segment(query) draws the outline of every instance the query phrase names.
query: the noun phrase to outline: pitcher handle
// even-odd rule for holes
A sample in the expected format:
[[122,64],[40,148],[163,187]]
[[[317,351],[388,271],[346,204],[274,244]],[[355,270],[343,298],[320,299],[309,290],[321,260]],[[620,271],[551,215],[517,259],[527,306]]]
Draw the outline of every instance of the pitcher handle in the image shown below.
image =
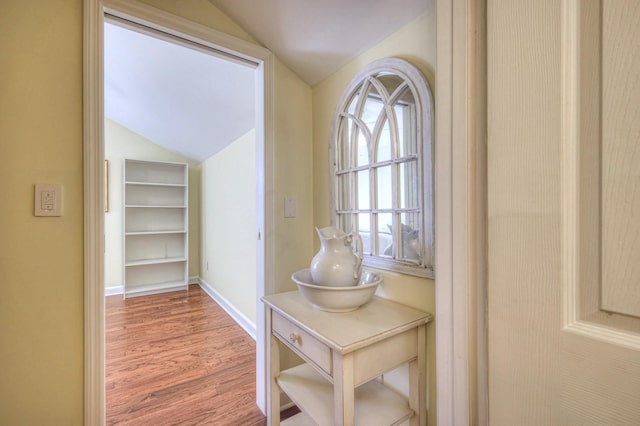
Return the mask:
[[358,254],[358,258],[354,267],[354,279],[359,281],[361,274],[363,258],[363,242],[361,237],[359,233],[354,231],[351,235],[355,235],[356,239],[356,247]]

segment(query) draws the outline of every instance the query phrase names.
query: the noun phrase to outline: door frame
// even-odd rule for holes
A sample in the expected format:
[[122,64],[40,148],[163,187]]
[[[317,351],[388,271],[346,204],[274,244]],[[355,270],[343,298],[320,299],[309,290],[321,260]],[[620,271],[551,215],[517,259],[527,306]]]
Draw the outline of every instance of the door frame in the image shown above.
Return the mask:
[[270,51],[261,47],[169,13],[132,0],[84,0],[84,28],[83,65],[84,85],[83,104],[84,132],[83,138],[84,228],[84,424],[100,425],[105,424],[105,386],[104,235],[104,102],[103,24],[105,13],[164,32],[196,44],[256,63],[256,121],[257,221],[258,246],[257,251],[256,328],[256,364],[257,404],[264,413],[266,405],[265,309],[259,298],[275,291],[274,246],[273,230],[274,226],[274,59]]
[[487,158],[486,97],[486,0],[437,0],[436,97],[436,188],[436,311],[435,315],[436,349],[437,424],[448,425],[488,424],[486,285],[486,243]]

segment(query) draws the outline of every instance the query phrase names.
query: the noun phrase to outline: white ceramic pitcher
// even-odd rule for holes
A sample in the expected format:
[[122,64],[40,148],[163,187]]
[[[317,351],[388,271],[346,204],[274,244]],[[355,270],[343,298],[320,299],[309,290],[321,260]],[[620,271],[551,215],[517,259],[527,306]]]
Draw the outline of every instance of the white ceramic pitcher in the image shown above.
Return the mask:
[[[321,245],[320,251],[314,256],[311,262],[310,269],[311,274],[314,284],[319,285],[339,287],[353,286],[358,284],[361,275],[363,255],[363,244],[360,235],[356,232],[346,233],[339,229],[334,227],[327,227],[320,229],[316,228],[317,232],[320,239]],[[354,254],[351,245],[355,236],[358,255]]]

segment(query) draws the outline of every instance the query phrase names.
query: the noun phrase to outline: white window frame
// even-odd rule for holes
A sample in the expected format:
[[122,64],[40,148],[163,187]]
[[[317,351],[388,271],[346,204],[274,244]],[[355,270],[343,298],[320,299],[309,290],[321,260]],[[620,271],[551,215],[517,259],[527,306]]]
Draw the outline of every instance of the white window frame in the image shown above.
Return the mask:
[[[369,213],[372,218],[381,213],[391,213],[394,218],[392,236],[394,247],[399,247],[401,228],[396,218],[402,213],[418,214],[420,226],[419,234],[421,258],[418,262],[380,255],[364,254],[364,265],[380,269],[434,279],[434,188],[433,97],[427,80],[417,68],[406,60],[395,58],[385,58],[372,62],[353,78],[345,90],[337,106],[332,123],[330,147],[331,205],[331,220],[334,226],[340,227],[339,216],[348,214]],[[379,162],[374,160],[371,151],[369,164],[359,166],[353,163],[345,169],[339,170],[339,157],[341,150],[341,122],[347,115],[352,100],[359,90],[367,84],[377,85],[378,94],[383,90],[376,77],[382,74],[393,74],[405,80],[399,87],[407,87],[412,93],[415,103],[415,117],[414,130],[417,141],[417,153],[402,157],[393,156],[390,161]],[[354,176],[357,171],[369,170],[370,201],[376,200],[377,188],[373,170],[383,165],[392,165],[393,170],[402,162],[417,161],[418,182],[422,185],[418,192],[418,202],[414,209],[400,208],[397,203],[390,209],[373,209],[371,203],[368,209],[359,209],[355,201],[357,190],[354,177],[349,178],[351,189],[349,207],[345,210],[339,210],[341,206],[338,200],[344,199],[339,183],[338,175],[349,175]],[[384,92],[384,97],[388,95],[387,115],[396,117],[390,110],[398,90],[391,93]],[[398,197],[398,183],[392,178],[393,196]],[[371,247],[377,243],[375,236],[379,230],[372,233]],[[392,145],[397,144],[395,131],[391,131]],[[370,225],[371,230],[378,227],[373,219]],[[379,122],[373,133],[379,130]],[[368,149],[374,150],[372,142]],[[362,108],[364,101],[358,103]],[[390,124],[392,129],[397,123]],[[347,233],[353,229],[344,229]],[[396,177],[399,172],[391,174]]]

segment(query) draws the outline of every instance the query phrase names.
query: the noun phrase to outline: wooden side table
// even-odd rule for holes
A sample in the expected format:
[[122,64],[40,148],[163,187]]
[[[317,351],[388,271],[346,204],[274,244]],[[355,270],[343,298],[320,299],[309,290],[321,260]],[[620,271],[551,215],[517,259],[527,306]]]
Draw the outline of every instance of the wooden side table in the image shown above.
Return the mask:
[[[375,297],[363,307],[349,313],[330,313],[314,309],[298,291],[268,295],[262,299],[268,308],[267,325],[270,331],[270,347],[267,352],[270,378],[270,389],[268,393],[268,425],[280,425],[280,388],[303,412],[286,421],[300,426],[306,419],[310,424],[329,425],[392,425],[410,419],[410,425],[426,425],[426,324],[432,319],[432,315],[388,300]],[[408,401],[373,378],[408,362],[410,395]],[[280,372],[278,341],[282,342],[306,361],[302,365]]]

